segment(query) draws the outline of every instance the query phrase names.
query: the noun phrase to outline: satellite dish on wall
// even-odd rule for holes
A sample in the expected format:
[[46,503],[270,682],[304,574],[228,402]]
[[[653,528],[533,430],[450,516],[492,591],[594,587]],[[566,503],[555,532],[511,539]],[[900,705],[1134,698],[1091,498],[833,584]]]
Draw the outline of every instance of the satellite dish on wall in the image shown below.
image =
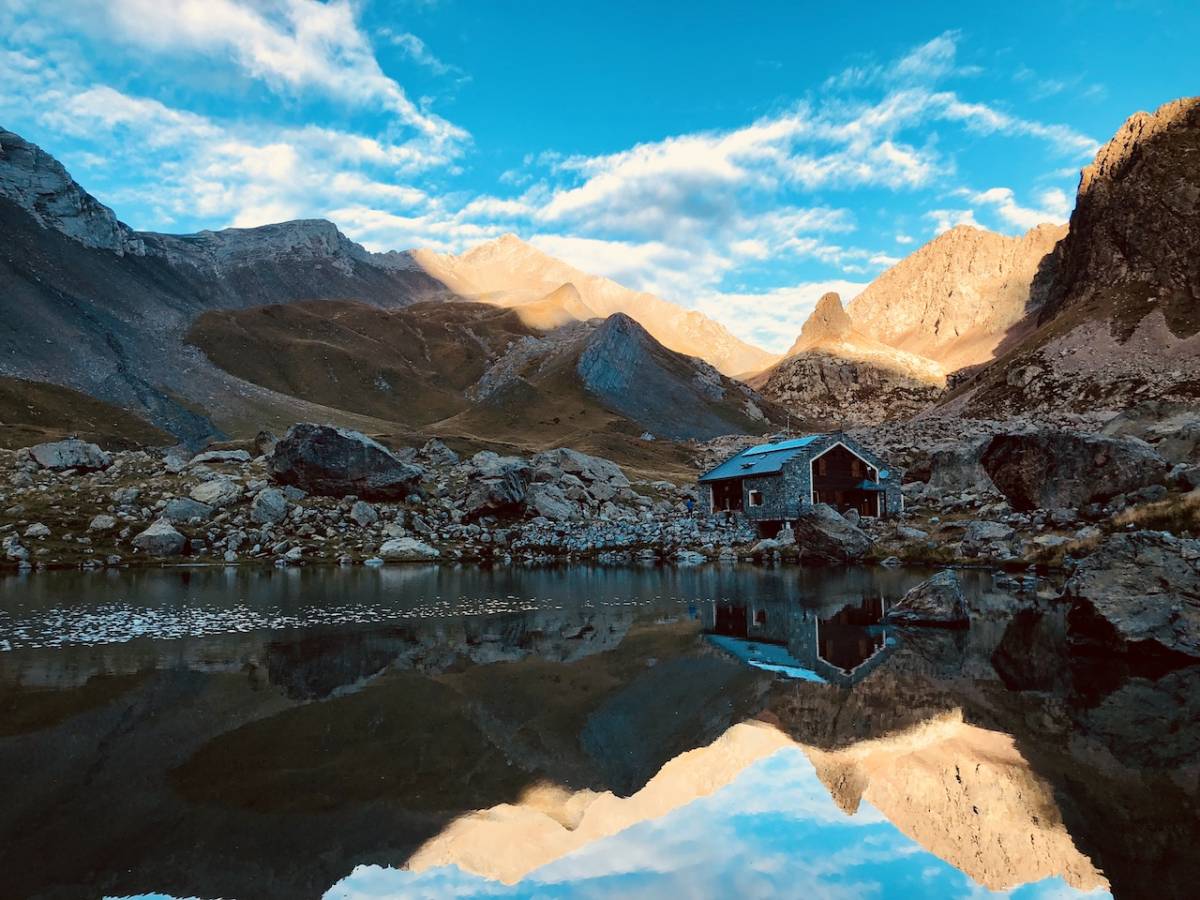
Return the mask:
[[885,479],[889,477],[889,470],[884,469],[879,472],[879,479]]

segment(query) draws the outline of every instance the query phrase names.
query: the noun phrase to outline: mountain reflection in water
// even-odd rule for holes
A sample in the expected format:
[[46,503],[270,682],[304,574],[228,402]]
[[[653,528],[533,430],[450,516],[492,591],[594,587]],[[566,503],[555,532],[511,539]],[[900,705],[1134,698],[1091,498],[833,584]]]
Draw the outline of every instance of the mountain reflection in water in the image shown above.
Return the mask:
[[887,604],[928,573],[861,569],[821,571],[733,568],[418,569],[280,572],[170,571],[0,579],[0,680],[0,896],[52,898],[163,894],[180,897],[311,898],[688,895],[974,896],[986,889],[1039,897],[1111,890],[1117,896],[1189,897],[1197,878],[1200,687],[1194,667],[1154,677],[1070,657],[1061,608],[996,592],[984,572],[964,575],[974,619],[970,630],[896,633],[878,623]]

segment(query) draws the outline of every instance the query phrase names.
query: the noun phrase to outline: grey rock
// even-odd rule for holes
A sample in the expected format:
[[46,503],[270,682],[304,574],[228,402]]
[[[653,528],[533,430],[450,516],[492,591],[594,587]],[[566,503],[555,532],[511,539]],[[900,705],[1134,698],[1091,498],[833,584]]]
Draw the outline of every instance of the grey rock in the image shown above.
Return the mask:
[[438,438],[432,438],[421,449],[418,455],[432,464],[446,466],[457,465],[460,461],[460,456]]
[[1077,508],[1161,482],[1167,473],[1167,462],[1146,443],[1135,438],[1118,438],[1061,429],[1043,429],[1032,432],[995,435],[990,440],[980,461],[991,479],[1015,510]]
[[268,456],[268,471],[277,482],[295,486],[314,494],[339,497],[353,495],[369,500],[388,500],[401,499],[414,492],[425,472],[420,467],[403,462],[384,446],[359,432],[330,426],[303,423],[292,426]]
[[599,481],[608,483],[616,487],[628,487],[630,482],[618,465],[612,461],[567,448],[557,448],[534,455],[531,463],[536,470],[544,471],[557,469],[564,473],[575,475],[589,482]]
[[929,537],[928,532],[913,527],[900,525],[896,529],[896,535],[899,539],[909,541],[925,541]]
[[116,519],[112,516],[104,514],[98,514],[89,523],[88,530],[95,532],[108,532],[113,530],[116,526]]
[[378,555],[385,560],[392,561],[425,561],[438,559],[441,554],[437,549],[421,541],[411,537],[402,537],[386,541],[379,549]]
[[50,536],[51,532],[50,528],[42,522],[30,524],[25,530],[23,535],[27,538],[38,539],[42,539]]
[[558,486],[553,484],[538,483],[531,486],[527,494],[526,503],[529,510],[552,521],[576,521],[581,518],[578,505],[568,500]]
[[159,519],[144,531],[134,537],[132,543],[134,547],[154,556],[170,556],[179,554],[186,544],[186,537],[179,532],[167,521]]
[[349,516],[355,523],[361,527],[366,527],[376,523],[379,519],[379,515],[375,508],[369,503],[362,500],[358,500],[352,505]]
[[275,488],[267,488],[258,492],[251,504],[250,513],[252,521],[258,524],[273,525],[282,521],[287,517],[289,508],[287,499],[283,491]]
[[796,542],[801,554],[801,560],[823,564],[834,564],[850,562],[862,559],[870,549],[871,538],[848,521],[828,504],[818,504],[804,509],[793,524]]
[[1079,561],[1064,589],[1063,597],[1072,604],[1068,619],[1071,636],[1082,646],[1130,656],[1156,656],[1179,662],[1200,660],[1200,540],[1183,540],[1161,532],[1144,531],[1112,535],[1092,554]]
[[202,464],[223,463],[245,463],[251,461],[251,454],[245,450],[214,450],[202,452],[191,458],[188,465],[193,466]]
[[956,573],[952,570],[944,570],[909,591],[886,612],[886,621],[897,624],[919,626],[961,627],[970,624],[964,595]]
[[136,504],[141,495],[141,490],[137,487],[132,486],[113,491],[110,495],[110,499],[119,507],[131,507]]
[[227,478],[215,478],[195,486],[190,492],[190,497],[196,501],[212,507],[219,508],[227,506],[236,502],[242,497],[243,489],[241,485]]
[[166,503],[161,512],[160,518],[172,523],[187,523],[194,519],[206,520],[213,514],[213,507],[190,498],[173,498]]
[[990,438],[980,438],[975,440],[948,442],[935,446],[930,452],[930,476],[928,484],[930,489],[939,493],[954,493],[964,491],[989,492],[994,489],[991,479],[981,463],[981,458]]
[[966,523],[961,543],[962,553],[967,556],[983,556],[1004,559],[1014,556],[1014,544],[1017,536],[1014,528],[1003,523],[979,520],[973,520]]
[[29,449],[32,457],[42,468],[57,471],[69,470],[90,471],[108,468],[112,463],[112,457],[97,445],[72,438],[60,441],[40,444]]

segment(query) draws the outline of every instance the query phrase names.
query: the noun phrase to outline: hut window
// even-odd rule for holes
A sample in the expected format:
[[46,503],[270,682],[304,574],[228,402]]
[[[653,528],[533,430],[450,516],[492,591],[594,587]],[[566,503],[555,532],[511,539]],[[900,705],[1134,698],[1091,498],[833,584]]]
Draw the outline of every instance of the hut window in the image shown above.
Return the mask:
[[748,494],[748,505],[751,507],[761,507],[763,504],[763,496],[761,491],[757,490],[750,490]]
[[828,463],[826,457],[824,456],[817,459],[817,475],[824,475],[828,474]]
[[858,459],[856,458],[852,460],[852,476],[862,478],[865,475],[863,463]]

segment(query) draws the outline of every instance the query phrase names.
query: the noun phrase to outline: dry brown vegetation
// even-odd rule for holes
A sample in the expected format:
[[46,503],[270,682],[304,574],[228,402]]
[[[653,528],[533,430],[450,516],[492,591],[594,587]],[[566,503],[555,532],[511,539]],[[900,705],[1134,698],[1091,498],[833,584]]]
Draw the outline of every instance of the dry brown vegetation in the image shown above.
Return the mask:
[[0,376],[0,448],[13,449],[74,435],[112,449],[124,449],[176,443],[174,439],[134,414],[74,390],[47,383]]
[[1171,497],[1158,502],[1140,505],[1123,511],[1113,518],[1114,525],[1124,528],[1130,526],[1138,529],[1166,531],[1179,535],[1188,534],[1200,534],[1200,489],[1196,489],[1187,494]]

